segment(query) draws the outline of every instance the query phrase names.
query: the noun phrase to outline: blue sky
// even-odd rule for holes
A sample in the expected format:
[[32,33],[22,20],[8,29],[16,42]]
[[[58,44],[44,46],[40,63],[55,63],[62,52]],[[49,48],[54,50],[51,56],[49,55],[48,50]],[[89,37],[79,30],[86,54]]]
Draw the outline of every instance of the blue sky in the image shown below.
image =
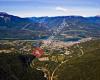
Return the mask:
[[7,13],[22,17],[26,17],[39,16],[66,16],[73,15],[88,16],[93,16],[100,15],[100,0],[0,0],[0,12],[7,12]]

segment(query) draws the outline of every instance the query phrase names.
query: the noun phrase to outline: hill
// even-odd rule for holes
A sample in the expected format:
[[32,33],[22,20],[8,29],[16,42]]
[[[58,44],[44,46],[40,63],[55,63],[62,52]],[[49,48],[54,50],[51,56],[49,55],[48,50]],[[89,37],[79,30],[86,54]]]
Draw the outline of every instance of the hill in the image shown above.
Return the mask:
[[[61,53],[60,55],[58,51],[53,51],[55,52],[51,54],[48,50],[48,53],[46,53],[41,57],[38,59],[34,59],[34,57],[30,54],[31,52],[27,50],[31,49],[31,44],[35,43],[31,41],[17,41],[17,44],[16,41],[1,41],[2,44],[1,44],[0,48],[2,52],[0,54],[0,80],[36,80],[46,80],[50,78],[54,80],[90,80],[99,80],[100,78],[99,76],[100,72],[100,52],[100,39],[96,40],[93,40],[85,42],[79,43],[77,43],[70,47],[68,47],[68,52],[70,52],[69,56],[68,54]],[[8,48],[12,52],[7,53]],[[20,50],[19,48],[21,48],[21,52]],[[5,50],[5,51],[3,50],[4,48]],[[43,76],[46,75],[46,77]],[[62,50],[64,50],[63,48]],[[41,60],[42,58],[42,62]],[[23,51],[24,50],[26,51]]]
[[[58,77],[53,80],[100,80],[100,75],[99,77],[100,73],[100,43],[99,45],[100,41],[100,40],[95,40],[97,41],[91,41],[79,44],[80,48],[81,46],[84,53],[84,55],[77,57],[79,56],[75,56],[65,63],[63,63],[55,73],[55,77],[56,76]],[[73,54],[76,54],[81,53],[75,44],[71,49],[73,50]]]
[[34,68],[30,67],[31,66],[25,63],[24,61],[24,64],[21,58],[21,57],[26,56],[28,56],[28,58],[32,58],[32,55],[29,55],[25,54],[27,55],[23,55],[16,53],[18,54],[14,53],[10,53],[12,54],[8,53],[10,54],[3,53],[1,54],[0,55],[0,80],[48,80],[44,77],[44,73],[41,71]]

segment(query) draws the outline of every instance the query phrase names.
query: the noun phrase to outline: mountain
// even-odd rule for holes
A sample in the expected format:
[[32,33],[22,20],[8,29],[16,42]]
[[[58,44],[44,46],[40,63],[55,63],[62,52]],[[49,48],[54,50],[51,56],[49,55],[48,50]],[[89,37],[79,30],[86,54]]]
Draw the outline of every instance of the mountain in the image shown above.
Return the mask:
[[10,15],[6,13],[0,13],[0,39],[10,38],[23,39],[33,39],[31,38],[35,39],[33,38],[40,36],[36,34],[44,34],[45,31],[46,33],[47,28],[43,26],[46,25],[44,23],[40,23],[34,22],[27,18],[21,18],[16,16]]
[[[17,16],[15,16],[2,12],[0,12],[0,39],[11,39],[9,38],[14,39],[43,39],[48,38],[51,34],[52,36],[52,32],[54,32],[63,22],[64,19],[67,25],[59,32],[61,33],[56,36],[58,38],[56,39],[61,38],[62,38],[63,41],[66,37],[65,36],[70,36],[76,38],[94,37],[100,37],[100,17],[98,16],[90,17],[74,16],[63,16],[49,17],[45,16],[47,17],[33,17],[21,18]],[[63,33],[64,35],[63,37],[62,35]]]

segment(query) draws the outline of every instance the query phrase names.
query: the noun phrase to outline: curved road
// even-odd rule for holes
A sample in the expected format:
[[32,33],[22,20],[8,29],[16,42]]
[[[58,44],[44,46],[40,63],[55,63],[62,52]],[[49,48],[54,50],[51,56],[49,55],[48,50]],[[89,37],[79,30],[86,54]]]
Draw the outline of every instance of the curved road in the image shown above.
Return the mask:
[[[54,70],[51,75],[51,79],[49,80],[53,80],[55,71],[58,69],[59,69],[60,66],[65,63],[69,61],[70,60],[66,60],[62,62],[60,62],[62,63],[58,65]],[[77,43],[76,47],[77,46],[81,52],[81,55],[78,57],[80,57],[85,54],[84,53],[83,51]]]
[[62,63],[58,65],[54,70],[51,75],[51,79],[49,80],[53,80],[53,77],[56,70],[59,69],[60,66],[70,60],[66,60],[62,62],[60,62]]
[[50,71],[48,69],[41,67],[36,69],[39,70],[40,70],[44,72],[44,77],[45,77],[49,80],[50,80]]

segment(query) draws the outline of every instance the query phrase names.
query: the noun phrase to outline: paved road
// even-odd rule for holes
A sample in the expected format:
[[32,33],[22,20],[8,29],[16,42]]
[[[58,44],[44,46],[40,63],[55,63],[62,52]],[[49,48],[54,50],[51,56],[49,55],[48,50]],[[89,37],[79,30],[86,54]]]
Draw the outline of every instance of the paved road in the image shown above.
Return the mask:
[[66,60],[62,62],[60,62],[62,63],[58,65],[54,70],[51,75],[51,80],[53,80],[54,74],[57,69],[59,69],[60,66],[70,60]]
[[[51,78],[50,80],[53,80],[55,71],[58,69],[59,69],[60,66],[65,63],[69,61],[70,60],[66,60],[62,62],[60,63],[62,64],[60,64],[56,67],[52,73]],[[81,55],[78,57],[82,57],[80,56],[84,55],[84,52],[79,45],[80,44],[75,45],[78,47],[81,52]]]
[[41,68],[37,68],[37,70],[40,70],[44,72],[44,77],[45,77],[49,80],[50,80],[51,75],[50,77],[50,71],[47,69],[43,67],[39,67]]
[[81,55],[80,56],[84,55],[84,51],[82,49],[79,45],[78,43],[77,45],[76,45],[81,52]]

